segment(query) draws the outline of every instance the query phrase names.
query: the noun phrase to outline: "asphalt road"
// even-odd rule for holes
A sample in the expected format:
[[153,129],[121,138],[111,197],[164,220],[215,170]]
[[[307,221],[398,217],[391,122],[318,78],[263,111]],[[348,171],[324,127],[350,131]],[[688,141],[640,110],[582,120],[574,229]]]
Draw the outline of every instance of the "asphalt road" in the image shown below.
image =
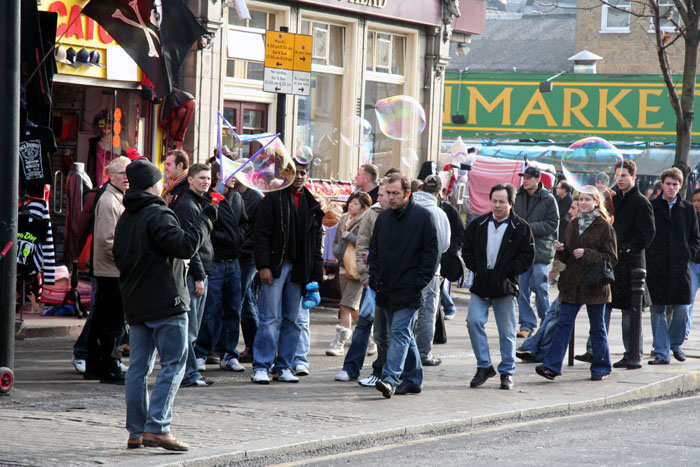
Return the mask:
[[299,465],[322,466],[370,465],[393,466],[415,466],[436,465],[440,466],[489,465],[593,465],[597,466],[640,465],[698,465],[700,457],[700,424],[697,419],[700,408],[700,395],[675,399],[661,400],[596,412],[485,427],[466,433],[443,434],[421,439],[403,440],[380,446],[348,446],[348,451],[335,453],[324,452],[304,458],[269,458],[256,461],[256,465],[294,466]]

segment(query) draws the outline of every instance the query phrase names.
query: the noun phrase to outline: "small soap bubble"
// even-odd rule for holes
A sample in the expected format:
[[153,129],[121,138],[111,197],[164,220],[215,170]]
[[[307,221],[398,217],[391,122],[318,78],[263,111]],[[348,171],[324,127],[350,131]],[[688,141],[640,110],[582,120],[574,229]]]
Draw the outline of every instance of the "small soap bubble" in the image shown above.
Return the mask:
[[303,146],[298,148],[295,154],[295,160],[302,164],[307,164],[312,161],[314,157],[313,150],[308,146]]
[[369,139],[372,132],[372,128],[370,122],[358,116],[353,116],[344,120],[341,124],[340,132],[342,141],[349,146],[354,147],[362,147]]

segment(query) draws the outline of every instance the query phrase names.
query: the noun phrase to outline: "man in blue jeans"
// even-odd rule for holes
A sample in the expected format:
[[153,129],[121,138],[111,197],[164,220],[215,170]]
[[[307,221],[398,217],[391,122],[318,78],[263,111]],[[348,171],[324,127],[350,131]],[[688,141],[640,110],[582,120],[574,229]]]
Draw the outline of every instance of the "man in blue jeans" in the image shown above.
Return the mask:
[[260,274],[261,286],[259,306],[259,327],[254,341],[252,382],[259,384],[270,384],[269,372],[273,374],[273,380],[297,384],[299,380],[293,373],[293,365],[300,334],[300,329],[297,320],[306,284],[313,281],[320,283],[322,279],[322,219],[324,215],[320,205],[304,185],[307,179],[307,166],[297,163],[295,177],[291,186],[282,190],[269,192],[258,205],[254,229],[254,248],[256,264]]
[[386,310],[385,316],[390,338],[381,380],[377,381],[375,386],[386,399],[395,394],[416,394],[422,392],[423,372],[420,356],[413,332],[421,301],[421,291],[432,279],[439,262],[437,231],[429,211],[415,203],[411,196],[410,181],[405,175],[397,173],[391,175],[386,182],[386,190],[390,209],[381,212],[377,218],[370,241],[369,256],[370,275],[369,284],[376,293],[376,305]]
[[532,232],[528,224],[511,210],[515,199],[515,188],[509,184],[499,184],[492,187],[490,192],[491,212],[475,219],[467,227],[463,249],[463,257],[466,265],[474,274],[467,318],[467,325],[472,347],[477,360],[477,371],[469,386],[476,389],[496,374],[491,362],[489,347],[485,327],[488,317],[488,308],[492,307],[498,329],[501,361],[498,367],[501,381],[500,388],[509,391],[513,386],[512,376],[515,370],[515,352],[516,332],[515,299],[519,291],[518,283],[520,275],[531,267],[536,252]]
[[[549,308],[549,284],[548,275],[555,252],[554,245],[559,225],[559,212],[555,198],[542,184],[540,170],[529,165],[521,175],[523,179],[522,186],[518,191],[513,210],[516,214],[527,222],[533,234],[535,242],[535,262],[529,269],[522,274],[519,280],[520,290],[518,298],[519,321],[520,329],[516,335],[521,338],[528,337],[532,334],[537,326],[537,318],[544,319],[546,312]],[[537,314],[536,316],[531,306],[529,298],[534,291]]]

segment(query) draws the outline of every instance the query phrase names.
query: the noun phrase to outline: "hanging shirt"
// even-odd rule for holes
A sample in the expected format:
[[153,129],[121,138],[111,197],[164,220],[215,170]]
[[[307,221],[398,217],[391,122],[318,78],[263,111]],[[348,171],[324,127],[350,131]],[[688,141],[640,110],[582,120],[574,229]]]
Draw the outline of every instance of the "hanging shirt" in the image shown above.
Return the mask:
[[55,283],[55,251],[49,212],[46,202],[39,198],[30,198],[29,202],[21,206],[18,218],[18,246],[17,251],[18,273],[28,275],[38,272],[42,273],[44,284],[50,285]]
[[52,184],[51,173],[50,153],[56,151],[57,149],[53,131],[47,127],[35,126],[27,126],[21,135],[19,148],[20,168],[20,179],[25,189],[33,194],[41,193],[45,184]]

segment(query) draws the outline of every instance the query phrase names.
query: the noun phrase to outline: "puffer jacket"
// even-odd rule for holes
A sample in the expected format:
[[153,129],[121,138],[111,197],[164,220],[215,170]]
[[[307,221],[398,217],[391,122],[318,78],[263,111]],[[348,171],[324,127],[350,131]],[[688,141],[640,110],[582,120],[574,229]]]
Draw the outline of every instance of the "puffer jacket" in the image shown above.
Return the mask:
[[358,272],[362,280],[369,279],[369,264],[364,262],[361,253],[369,251],[370,241],[377,217],[382,210],[381,204],[375,202],[364,214],[360,226],[357,231],[356,250],[356,259]]
[[551,262],[555,253],[554,241],[557,237],[557,233],[559,225],[559,212],[556,200],[549,190],[543,187],[541,181],[536,191],[531,196],[522,186],[518,191],[513,209],[516,214],[527,222],[531,229],[535,242],[535,263],[546,264]]

